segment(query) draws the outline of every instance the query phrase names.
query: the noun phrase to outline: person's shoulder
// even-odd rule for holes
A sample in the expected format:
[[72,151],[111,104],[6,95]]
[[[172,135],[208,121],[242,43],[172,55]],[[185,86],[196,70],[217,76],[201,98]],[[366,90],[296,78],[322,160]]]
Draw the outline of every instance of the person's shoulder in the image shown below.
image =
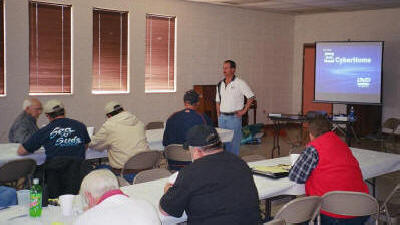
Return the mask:
[[65,123],[73,124],[74,125],[84,127],[86,128],[86,125],[82,122],[78,120],[69,118],[63,118]]
[[178,118],[182,115],[183,112],[184,114],[184,110],[180,110],[178,111],[177,111],[173,113],[169,116],[168,120],[172,120]]

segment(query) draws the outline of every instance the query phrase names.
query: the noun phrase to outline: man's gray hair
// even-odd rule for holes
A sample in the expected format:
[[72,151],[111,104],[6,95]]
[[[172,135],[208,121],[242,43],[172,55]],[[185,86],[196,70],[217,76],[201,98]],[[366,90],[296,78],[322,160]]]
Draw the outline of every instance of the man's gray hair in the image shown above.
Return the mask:
[[99,169],[93,171],[84,177],[80,189],[80,196],[83,201],[86,205],[88,204],[88,200],[86,197],[85,193],[89,193],[91,194],[93,198],[98,199],[102,196],[107,192],[111,190],[119,189],[119,186],[118,181],[114,173],[107,169]]
[[26,108],[31,106],[32,104],[32,103],[31,99],[25,99],[23,102],[23,107],[22,105],[23,110],[26,110]]

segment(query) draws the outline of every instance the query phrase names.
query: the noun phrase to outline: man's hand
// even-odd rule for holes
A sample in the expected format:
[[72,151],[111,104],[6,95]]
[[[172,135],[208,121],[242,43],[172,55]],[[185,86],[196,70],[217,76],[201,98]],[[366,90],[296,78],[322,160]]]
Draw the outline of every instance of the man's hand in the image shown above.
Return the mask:
[[173,184],[167,183],[166,183],[164,187],[164,193],[166,193],[169,189],[170,188],[174,185]]
[[17,154],[21,156],[24,155],[26,155],[31,154],[22,146],[24,145],[20,145],[17,151]]
[[243,109],[238,111],[237,110],[236,115],[238,117],[242,117],[245,113],[246,115],[247,110]]

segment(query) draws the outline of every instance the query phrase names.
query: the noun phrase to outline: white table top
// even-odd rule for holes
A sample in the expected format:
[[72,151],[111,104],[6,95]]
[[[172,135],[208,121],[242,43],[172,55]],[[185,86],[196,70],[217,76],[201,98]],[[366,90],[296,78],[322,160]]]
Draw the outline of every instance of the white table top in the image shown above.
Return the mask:
[[[32,154],[24,156],[17,156],[17,150],[20,144],[12,143],[8,143],[4,144],[0,144],[0,166],[9,161],[12,160],[24,158],[32,158],[37,162],[37,166],[43,164],[46,158],[45,154],[44,149],[40,149]],[[146,136],[150,149],[153,150],[163,151],[164,147],[162,144],[164,129],[153,129],[151,130],[146,130]],[[107,155],[107,151],[97,151],[89,148],[86,152],[86,159],[93,159],[104,158],[108,157]],[[222,142],[230,142],[233,137],[233,131],[228,129],[216,128],[216,129],[220,136]]]
[[[352,148],[353,153],[359,162],[364,178],[366,179],[400,170],[400,155],[378,152],[360,149]],[[255,175],[254,178],[260,199],[264,199],[281,195],[300,195],[305,193],[304,185],[300,185],[290,181],[287,177],[279,179],[272,179]],[[168,182],[168,178],[164,178],[162,179],[145,183],[132,185],[120,188],[122,191],[131,197],[138,199],[144,199],[151,203],[154,207],[158,208],[159,201],[163,194],[164,185]],[[20,218],[12,220],[12,223],[9,223],[8,218],[23,213],[18,213],[18,207],[13,207],[9,209],[0,210],[0,224],[37,224],[49,224],[27,217]],[[58,207],[49,207],[43,209],[44,215],[52,215],[48,217],[53,218],[51,222],[58,221],[64,222],[65,225],[70,224],[73,219],[63,217],[59,211]],[[259,161],[249,163],[249,166],[264,165],[290,164],[290,157],[282,157],[273,159]],[[167,217],[160,214],[160,218],[163,224],[173,224],[187,220],[185,214],[181,218]]]

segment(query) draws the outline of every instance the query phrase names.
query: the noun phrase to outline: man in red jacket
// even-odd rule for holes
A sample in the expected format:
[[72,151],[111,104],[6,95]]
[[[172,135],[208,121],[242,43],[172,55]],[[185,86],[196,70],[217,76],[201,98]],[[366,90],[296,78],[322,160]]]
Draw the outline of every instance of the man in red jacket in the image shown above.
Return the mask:
[[[327,119],[320,117],[309,121],[310,142],[290,171],[289,178],[296,183],[305,184],[306,194],[309,196],[321,196],[330,191],[350,191],[368,193],[368,188],[366,184],[363,180],[362,174],[358,163],[348,146],[333,132],[331,132],[331,124]],[[321,223],[324,225],[333,225],[346,224],[359,225],[363,224],[369,217],[352,217],[333,214],[325,211],[321,211]]]

